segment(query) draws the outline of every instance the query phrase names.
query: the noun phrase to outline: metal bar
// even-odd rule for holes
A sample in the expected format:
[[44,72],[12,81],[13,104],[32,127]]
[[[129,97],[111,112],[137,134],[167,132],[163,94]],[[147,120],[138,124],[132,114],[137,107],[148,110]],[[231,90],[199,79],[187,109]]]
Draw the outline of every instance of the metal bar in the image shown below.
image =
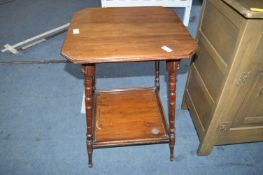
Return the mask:
[[40,60],[38,61],[0,61],[0,64],[62,64],[60,63],[65,64],[73,64],[67,60]]
[[38,44],[47,40],[44,38],[39,40],[38,40],[29,44],[22,47],[21,49],[24,50],[28,48]]
[[[33,42],[39,39],[42,39],[49,36],[50,35],[60,32],[67,29],[70,23],[68,23],[66,24],[61,26],[48,31],[35,36],[25,40],[21,42],[17,43],[13,45],[11,45],[11,48],[15,49],[19,47],[28,43]],[[1,52],[5,52],[9,50],[8,48],[5,48],[1,50]]]

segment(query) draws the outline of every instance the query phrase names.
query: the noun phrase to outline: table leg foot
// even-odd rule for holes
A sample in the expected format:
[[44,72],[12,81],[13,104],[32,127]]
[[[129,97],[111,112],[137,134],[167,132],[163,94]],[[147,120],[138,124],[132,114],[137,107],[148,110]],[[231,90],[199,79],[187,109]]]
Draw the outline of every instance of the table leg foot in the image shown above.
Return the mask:
[[89,168],[92,168],[93,167],[92,158],[92,152],[90,156],[90,154],[88,154],[89,158],[89,163],[88,164]]
[[88,167],[91,168],[92,168],[93,164],[92,157],[93,153],[93,149],[89,148],[90,145],[88,145]]
[[171,155],[170,157],[170,161],[174,161],[174,155]]
[[173,161],[174,159],[174,151],[175,139],[173,138],[174,139],[170,139],[170,145],[169,143],[170,151],[170,161]]

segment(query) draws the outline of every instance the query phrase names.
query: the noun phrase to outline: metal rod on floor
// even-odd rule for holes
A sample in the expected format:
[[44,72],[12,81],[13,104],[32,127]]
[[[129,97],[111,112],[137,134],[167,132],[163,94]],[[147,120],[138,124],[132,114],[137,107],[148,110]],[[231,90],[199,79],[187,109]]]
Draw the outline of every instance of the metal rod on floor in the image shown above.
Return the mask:
[[36,60],[38,61],[0,61],[0,64],[62,64],[60,63],[65,64],[73,64],[67,60],[38,60],[40,61]]
[[17,43],[13,45],[6,44],[4,45],[4,49],[1,50],[1,52],[5,52],[8,51],[14,54],[16,54],[18,53],[17,49],[22,47],[23,45],[23,48],[27,48],[37,44],[45,40],[43,39],[49,37],[52,35],[56,35],[56,34],[61,32],[62,31],[67,30],[68,27],[70,23],[68,23],[66,24],[61,26],[48,31],[40,34],[36,36],[32,37],[21,42]]

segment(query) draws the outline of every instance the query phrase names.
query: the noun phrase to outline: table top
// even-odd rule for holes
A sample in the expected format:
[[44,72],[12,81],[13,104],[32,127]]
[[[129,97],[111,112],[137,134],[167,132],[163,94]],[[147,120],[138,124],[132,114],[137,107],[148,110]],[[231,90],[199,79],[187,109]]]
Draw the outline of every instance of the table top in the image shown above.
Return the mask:
[[62,55],[74,63],[79,64],[99,63],[108,62],[122,62],[139,61],[162,60],[173,60],[189,58],[195,53],[198,47],[185,27],[173,10],[162,7],[125,7],[123,8],[91,8],[82,10],[74,14],[66,37],[61,51]]

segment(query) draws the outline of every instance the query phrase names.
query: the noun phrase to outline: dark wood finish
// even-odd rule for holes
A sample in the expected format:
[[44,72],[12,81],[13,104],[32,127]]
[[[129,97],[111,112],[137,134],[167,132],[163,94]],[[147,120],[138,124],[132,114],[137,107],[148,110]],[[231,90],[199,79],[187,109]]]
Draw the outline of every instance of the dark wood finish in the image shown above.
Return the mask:
[[167,61],[167,66],[168,78],[168,82],[169,104],[169,132],[170,138],[169,136],[170,154],[170,160],[173,161],[174,159],[174,154],[175,136],[175,122],[176,104],[176,72],[178,68],[179,64],[179,61]]
[[263,102],[262,98],[263,76],[263,63],[262,59],[263,51],[263,18],[258,14],[254,13],[248,16],[250,7],[263,7],[263,0],[206,0],[204,3],[197,38],[200,48],[196,56],[192,61],[184,96],[182,107],[189,109],[200,139],[200,144],[198,150],[199,155],[209,155],[214,145],[259,141],[263,141]]
[[[193,41],[191,36],[173,10],[162,7],[128,7],[124,8],[91,8],[82,10],[74,14],[62,49],[62,55],[74,63],[83,64],[91,63],[114,62],[145,61],[150,60],[181,59],[190,58],[195,52],[198,46]],[[166,46],[174,50],[171,52],[167,52],[160,48]],[[80,33],[76,35],[73,33],[73,29],[79,29]]]
[[96,66],[94,66],[94,70],[93,79],[93,93],[95,93],[96,87]]
[[[85,94],[86,110],[87,132],[87,146],[88,150],[89,166],[92,167],[92,154],[93,148],[139,144],[148,144],[169,142],[170,146],[170,159],[174,160],[175,130],[174,122],[175,118],[175,108],[176,70],[181,59],[189,58],[194,54],[197,49],[197,45],[193,40],[185,27],[176,15],[174,11],[163,7],[131,7],[129,8],[93,8],[85,9],[78,12],[73,16],[62,50],[61,54],[74,63],[83,64],[83,70],[85,78]],[[114,62],[151,61],[155,61],[155,88],[145,89],[124,89],[95,92],[95,63]],[[167,125],[159,95],[160,81],[160,65],[159,60],[168,60],[167,65],[169,84],[169,128]],[[162,49],[163,45],[173,50],[169,52]],[[80,34],[72,34],[73,29],[79,29]],[[92,97],[96,94],[95,98]]]
[[96,98],[96,136],[94,146],[97,147],[103,147],[114,146],[129,145],[151,143],[169,142],[169,137],[167,131],[166,121],[164,115],[159,98],[155,92],[155,89],[149,88],[150,89],[143,88],[141,89],[123,89],[111,91],[101,91],[97,93]]
[[93,131],[93,104],[94,106],[93,99],[93,94],[94,80],[95,70],[95,66],[94,64],[92,65],[84,65],[83,68],[85,89],[85,96],[86,114],[86,123],[87,127],[86,136],[87,141],[88,159],[89,159],[88,163],[89,167],[92,167],[92,162],[93,144],[93,140],[94,136]]
[[155,86],[158,91],[160,90],[160,62],[159,61],[155,61]]

